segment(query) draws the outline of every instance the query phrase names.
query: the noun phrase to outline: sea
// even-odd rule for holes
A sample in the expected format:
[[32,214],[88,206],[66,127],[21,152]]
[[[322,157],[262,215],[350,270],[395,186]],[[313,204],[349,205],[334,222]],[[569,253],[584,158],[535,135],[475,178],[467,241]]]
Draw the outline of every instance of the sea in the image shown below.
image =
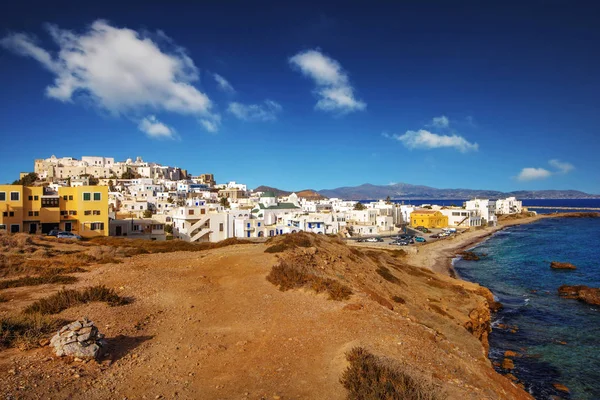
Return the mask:
[[[554,396],[566,399],[600,399],[600,306],[594,306],[575,300],[560,298],[557,293],[558,286],[565,284],[574,285],[580,284],[600,288],[600,218],[554,218],[540,220],[530,224],[514,226],[497,232],[484,242],[474,247],[472,251],[482,256],[479,261],[466,261],[458,258],[452,263],[460,278],[480,284],[490,289],[505,308],[494,315],[493,330],[490,336],[490,359],[501,364],[506,350],[514,351],[523,356],[514,358],[515,369],[511,373],[519,379],[536,399],[550,399]],[[559,207],[579,207],[600,208],[600,199],[580,200],[524,200],[524,205]],[[550,268],[550,261],[568,262],[578,266],[576,270],[554,270]],[[560,392],[553,387],[554,382],[568,386],[570,393]],[[517,327],[516,333],[498,328],[500,324]],[[564,212],[568,210],[555,209],[538,212]],[[427,203],[441,204],[428,199]],[[506,373],[500,367],[496,367],[499,372]]]

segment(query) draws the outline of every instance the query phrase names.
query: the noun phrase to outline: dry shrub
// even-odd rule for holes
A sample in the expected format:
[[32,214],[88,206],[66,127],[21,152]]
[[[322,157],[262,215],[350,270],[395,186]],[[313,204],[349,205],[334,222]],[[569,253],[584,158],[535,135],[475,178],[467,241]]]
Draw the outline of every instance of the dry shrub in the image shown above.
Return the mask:
[[0,294],[0,303],[7,302],[8,300],[8,298],[7,298],[3,295]]
[[283,243],[279,243],[269,247],[263,252],[268,253],[279,253],[283,252],[289,248]]
[[383,266],[379,266],[376,272],[382,277],[386,280],[392,283],[399,285],[406,285],[406,284],[392,274],[390,270],[387,267]]
[[101,245],[99,246],[94,246],[90,248],[87,252],[88,255],[94,258],[95,263],[99,264],[116,263],[120,261],[118,259],[119,253],[115,247]]
[[363,291],[373,300],[382,306],[388,308],[389,310],[393,310],[394,308],[392,304],[385,298],[381,295],[367,288],[364,288]]
[[266,279],[275,285],[282,291],[304,287],[309,287],[317,293],[326,292],[329,294],[329,298],[333,300],[343,300],[349,298],[352,292],[348,287],[335,280],[318,276],[309,272],[304,268],[299,266],[291,265],[281,259],[280,264],[273,266]]
[[107,288],[103,285],[98,285],[80,290],[74,290],[64,289],[48,297],[39,300],[27,307],[24,311],[25,314],[32,314],[39,313],[43,315],[50,314],[55,314],[74,306],[81,304],[98,301],[105,302],[112,306],[124,305],[130,303],[130,300],[120,296],[112,289]]
[[33,245],[33,241],[31,235],[24,233],[20,233],[12,234],[2,233],[0,236],[0,246],[9,248],[14,250],[15,249],[22,248],[29,245]]
[[[77,272],[82,272],[86,271],[78,266],[85,263],[80,262],[70,266],[64,266],[64,262],[58,258],[42,259],[44,258],[27,258],[21,255],[6,255],[0,254],[0,278],[18,275],[31,274],[37,274],[52,275]],[[73,263],[75,261],[70,259],[69,263]]]
[[182,251],[201,251],[225,247],[240,244],[253,244],[254,242],[235,238],[231,238],[215,243],[208,242],[198,243],[192,243],[181,240],[157,241],[153,241],[141,239],[133,239],[110,237],[96,237],[87,242],[97,245],[101,245],[119,248],[123,248],[124,254],[128,256],[139,254],[164,253]]
[[27,349],[39,346],[39,340],[48,335],[58,330],[66,322],[59,320],[55,320],[49,317],[34,313],[34,314],[14,316],[0,318],[0,348],[17,347],[23,349]]
[[29,286],[36,286],[46,284],[71,284],[77,282],[78,279],[76,277],[63,275],[49,275],[35,276],[27,276],[22,278],[4,281],[0,281],[0,289],[14,288],[18,287]]
[[268,253],[278,253],[289,249],[293,249],[299,247],[311,247],[318,244],[320,240],[316,234],[303,232],[287,234],[270,238],[264,243],[270,244],[274,243],[264,251]]
[[406,302],[402,297],[398,296],[393,296],[392,299],[395,302],[401,304],[405,304]]
[[393,362],[387,359],[377,357],[360,347],[356,347],[346,353],[346,357],[350,364],[341,377],[340,382],[349,391],[347,399],[356,400],[436,400],[444,398],[444,394],[431,380],[416,370],[412,369],[408,366]]

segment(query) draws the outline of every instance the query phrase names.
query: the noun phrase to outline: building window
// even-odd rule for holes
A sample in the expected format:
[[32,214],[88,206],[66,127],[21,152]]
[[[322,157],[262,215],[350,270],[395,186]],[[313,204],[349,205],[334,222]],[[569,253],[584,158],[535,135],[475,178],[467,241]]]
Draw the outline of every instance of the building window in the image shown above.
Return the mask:
[[222,232],[224,231],[224,225],[225,224],[221,223],[219,225],[219,231]]
[[43,207],[50,207],[48,208],[55,207],[59,207],[59,198],[58,198],[52,197],[54,198],[42,198],[41,205]]
[[19,201],[20,197],[20,193],[18,192],[11,192],[10,195],[10,200],[13,201]]
[[92,214],[95,215],[100,215],[100,210],[93,210]]
[[68,200],[73,200],[73,195],[69,195],[68,198]]
[[18,233],[20,230],[20,225],[16,224],[12,224],[10,229],[11,233]]
[[33,211],[29,211],[28,214],[29,216],[33,216]]
[[0,201],[6,201],[6,192],[0,192]]
[[84,215],[91,215],[91,210],[85,210],[84,213]]
[[91,199],[91,193],[85,192],[87,193],[83,193],[83,200],[86,201],[90,201]]
[[35,201],[38,201],[39,200],[39,196],[35,195],[34,198]]
[[189,211],[188,209],[188,215],[194,215],[194,210],[190,209]]
[[33,200],[33,196],[28,196],[28,200],[32,201]]
[[69,210],[71,211],[68,211],[69,215],[77,215],[77,211],[73,210]]
[[[91,230],[104,230],[104,223],[92,223],[91,226]],[[135,226],[134,227],[135,229]]]
[[14,212],[12,211],[10,211],[9,214],[10,217],[14,217]]
[[101,193],[99,192],[94,192],[94,201],[100,201],[101,199]]
[[67,211],[65,211],[61,210],[60,213],[60,215],[68,215]]
[[63,201],[64,199],[66,201],[68,198],[67,194],[66,196],[65,194],[63,197]]
[[3,217],[8,217],[8,212],[3,212]]
[[34,216],[39,216],[39,212],[38,211],[34,211]]
[[0,230],[6,230],[6,225],[2,224],[1,226],[0,224]]

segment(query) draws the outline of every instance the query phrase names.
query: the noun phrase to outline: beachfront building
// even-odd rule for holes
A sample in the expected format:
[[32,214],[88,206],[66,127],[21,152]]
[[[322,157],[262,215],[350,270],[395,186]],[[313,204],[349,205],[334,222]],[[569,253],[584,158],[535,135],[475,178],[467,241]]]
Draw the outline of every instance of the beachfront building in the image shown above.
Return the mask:
[[98,186],[58,187],[56,191],[40,186],[0,185],[0,230],[12,233],[24,232],[32,234],[41,233],[46,234],[55,229],[73,232],[83,237],[108,236],[108,186]]
[[448,216],[443,215],[441,211],[425,209],[417,209],[410,214],[410,223],[412,228],[421,226],[429,229],[433,228],[444,228],[448,227]]
[[153,219],[111,219],[109,223],[109,232],[110,236],[123,237],[127,237],[131,239],[141,239],[162,241],[166,240],[166,234],[164,228],[165,224]]
[[482,219],[482,226],[497,226],[496,207],[496,202],[492,200],[486,199],[473,199],[465,202],[465,209],[474,209],[478,212]]
[[482,219],[478,212],[474,209],[470,210],[465,209],[456,207],[446,208],[439,209],[441,213],[448,218],[448,226],[453,227],[464,228],[481,226],[481,221]]
[[184,206],[176,208],[172,213],[173,233],[174,237],[190,242],[217,242],[233,236],[233,218],[230,218],[230,213],[225,212],[223,207],[215,204],[210,205],[198,206]]
[[515,197],[508,197],[508,198],[496,200],[496,215],[520,214],[522,211],[522,201],[517,200]]

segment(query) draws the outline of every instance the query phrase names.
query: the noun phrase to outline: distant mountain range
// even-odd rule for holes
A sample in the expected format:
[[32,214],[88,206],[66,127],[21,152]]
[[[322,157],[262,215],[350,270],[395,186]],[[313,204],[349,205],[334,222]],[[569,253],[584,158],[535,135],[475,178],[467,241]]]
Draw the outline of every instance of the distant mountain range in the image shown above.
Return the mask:
[[[577,199],[600,198],[600,195],[590,194],[574,190],[549,190],[504,192],[489,190],[457,189],[439,189],[426,186],[401,183],[387,185],[379,185],[365,184],[353,187],[342,187],[334,189],[327,189],[316,192],[312,190],[301,191],[312,194],[317,193],[328,198],[332,197],[353,200],[386,199],[389,195],[390,199],[468,199],[477,197],[494,199],[513,196],[519,199]],[[262,188],[273,191],[278,195],[287,195],[292,193],[261,185],[256,191],[263,191]]]
[[[301,190],[302,191],[295,192],[297,196],[301,198],[305,198],[309,200],[318,200],[326,198],[314,190],[311,189]],[[271,187],[262,185],[253,190],[256,191],[265,192],[269,191],[273,192],[277,197],[288,196],[294,192],[286,191]]]

